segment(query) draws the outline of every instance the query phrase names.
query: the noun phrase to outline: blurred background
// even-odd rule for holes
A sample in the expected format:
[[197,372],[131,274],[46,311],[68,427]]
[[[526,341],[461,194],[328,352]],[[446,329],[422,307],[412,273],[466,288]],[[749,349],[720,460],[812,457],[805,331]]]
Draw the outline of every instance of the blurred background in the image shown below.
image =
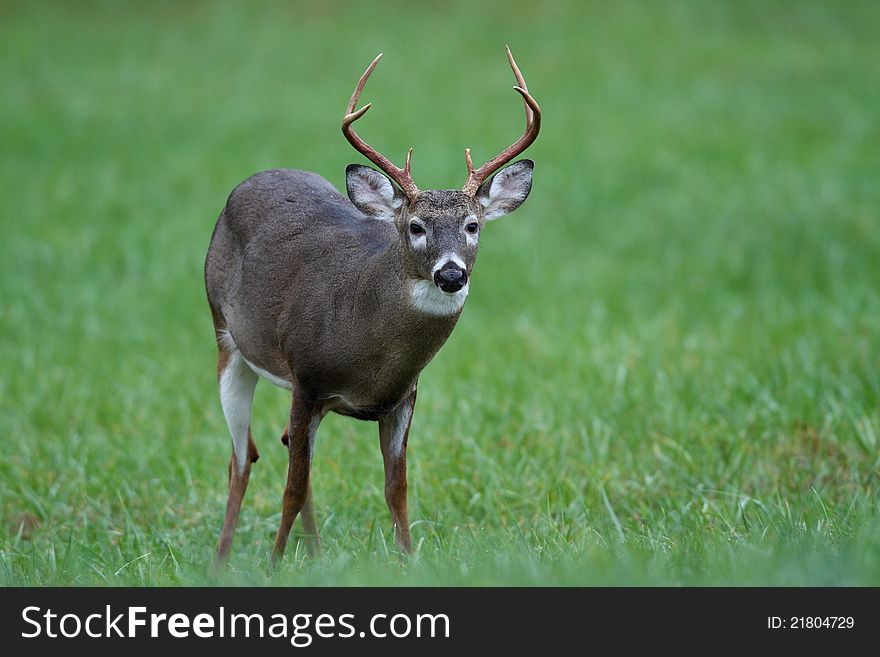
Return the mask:
[[419,556],[403,567],[395,557],[375,425],[334,417],[322,424],[312,480],[326,557],[317,564],[291,549],[284,569],[267,577],[265,567],[279,519],[287,453],[278,441],[290,404],[285,392],[260,384],[252,426],[262,457],[253,472],[226,581],[327,584],[880,584],[878,345],[880,334],[880,125],[880,5],[873,2],[505,2],[253,2],[4,2],[0,8],[0,503],[0,582],[7,584],[206,584],[225,504],[229,440],[217,397],[214,342],[201,271],[213,225],[231,189],[250,174],[277,166],[313,170],[343,189],[345,164],[364,161],[343,139],[338,126],[358,75],[379,51],[386,53],[361,99],[375,106],[357,130],[398,164],[412,145],[414,177],[421,188],[461,187],[466,145],[482,163],[522,133],[523,113],[503,51],[509,43],[543,112],[542,134],[526,156],[536,161],[533,192],[521,210],[485,230],[467,309],[448,344],[424,373],[410,441],[410,518]]

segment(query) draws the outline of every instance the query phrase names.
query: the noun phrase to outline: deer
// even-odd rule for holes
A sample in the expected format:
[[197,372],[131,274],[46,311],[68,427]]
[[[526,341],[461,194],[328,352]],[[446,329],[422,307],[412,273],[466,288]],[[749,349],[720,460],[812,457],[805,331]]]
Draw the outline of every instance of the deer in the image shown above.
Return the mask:
[[353,126],[371,107],[371,102],[355,110],[362,91],[383,54],[372,60],[355,86],[340,126],[347,141],[379,170],[358,163],[346,166],[346,197],[316,172],[277,168],[250,176],[232,191],[215,225],[205,263],[205,283],[218,349],[217,373],[222,410],[233,444],[228,469],[228,496],[215,564],[227,562],[252,466],[260,456],[249,428],[255,387],[260,378],[291,392],[291,409],[281,440],[288,447],[288,472],[282,500],[282,512],[270,563],[281,561],[295,520],[300,515],[307,554],[312,558],[321,552],[310,479],[311,464],[319,423],[329,412],[377,423],[384,468],[384,494],[393,525],[395,546],[402,557],[413,552],[407,508],[407,446],[420,374],[451,334],[467,299],[481,232],[486,223],[515,211],[531,191],[533,162],[525,158],[505,167],[533,143],[539,132],[542,113],[508,47],[506,51],[526,113],[524,135],[484,165],[474,168],[469,148],[464,150],[468,174],[462,189],[419,190],[411,175],[411,147],[401,169],[359,137]]

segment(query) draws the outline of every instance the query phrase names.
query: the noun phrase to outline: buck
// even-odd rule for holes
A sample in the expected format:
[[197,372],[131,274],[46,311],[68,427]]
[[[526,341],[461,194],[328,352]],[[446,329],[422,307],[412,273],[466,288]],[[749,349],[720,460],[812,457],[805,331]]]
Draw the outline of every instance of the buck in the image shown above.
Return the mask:
[[366,83],[382,55],[376,57],[358,80],[342,121],[342,131],[351,145],[384,172],[353,163],[346,168],[347,199],[321,176],[307,171],[278,169],[255,174],[233,190],[216,224],[205,263],[206,288],[219,349],[218,374],[221,404],[232,440],[226,511],[217,554],[218,563],[228,558],[251,468],[259,455],[250,430],[252,399],[259,376],[292,392],[291,415],[281,440],[287,445],[289,462],[280,523],[273,550],[273,562],[282,558],[294,520],[300,513],[308,554],[315,555],[321,551],[309,477],[316,433],[323,417],[330,412],[378,423],[385,478],[385,497],[392,517],[396,547],[402,553],[412,552],[407,510],[406,450],[420,373],[452,333],[464,305],[484,223],[510,213],[522,204],[531,190],[533,162],[525,159],[501,169],[537,139],[541,112],[508,48],[507,55],[525,106],[525,133],[513,144],[478,169],[473,166],[469,148],[465,150],[467,177],[462,190],[418,190],[410,174],[411,147],[401,169],[361,139],[352,126],[372,105],[354,110]]

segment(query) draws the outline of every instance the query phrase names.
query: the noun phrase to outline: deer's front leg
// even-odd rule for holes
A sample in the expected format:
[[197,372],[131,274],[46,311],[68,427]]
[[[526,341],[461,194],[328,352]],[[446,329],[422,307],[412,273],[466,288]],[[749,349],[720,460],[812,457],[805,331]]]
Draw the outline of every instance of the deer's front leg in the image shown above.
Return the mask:
[[411,553],[412,549],[407,510],[406,452],[409,430],[417,393],[414,389],[410,396],[391,412],[379,421],[380,444],[383,456],[385,476],[385,496],[393,521],[396,545],[401,552]]
[[[307,497],[304,505],[299,515],[301,520],[303,531],[305,535],[305,542],[307,550],[309,556],[314,558],[319,557],[321,553],[321,549],[311,484],[309,482]],[[289,425],[285,427],[281,438],[282,445],[289,446]]]
[[301,512],[309,497],[309,487],[310,467],[315,437],[321,418],[320,410],[300,400],[301,395],[295,391],[293,400],[288,431],[288,439],[289,459],[288,478],[283,497],[282,516],[274,547],[272,561],[277,562],[282,558],[286,547],[291,529],[297,515]]

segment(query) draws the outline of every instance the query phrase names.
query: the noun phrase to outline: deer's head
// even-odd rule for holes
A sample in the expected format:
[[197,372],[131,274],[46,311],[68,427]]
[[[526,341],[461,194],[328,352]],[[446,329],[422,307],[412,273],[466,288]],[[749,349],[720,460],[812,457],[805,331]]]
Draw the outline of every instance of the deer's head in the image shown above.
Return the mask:
[[405,259],[405,269],[412,280],[414,299],[423,301],[423,307],[439,314],[459,311],[468,292],[470,275],[476,258],[480,234],[485,222],[504,216],[518,208],[527,197],[531,189],[533,161],[524,159],[498,171],[528,147],[538,135],[541,115],[539,106],[529,93],[525,81],[508,48],[507,55],[518,84],[514,88],[523,98],[526,116],[526,127],[523,136],[493,159],[475,170],[468,148],[464,150],[468,174],[462,190],[419,190],[410,176],[411,148],[407,154],[405,165],[400,169],[355,134],[352,124],[370,109],[370,103],[355,112],[355,106],[367,80],[381,57],[377,56],[362,75],[352,95],[342,122],[343,133],[353,146],[381,169],[384,174],[367,166],[352,164],[346,170],[347,193],[352,202],[364,213],[377,219],[393,222],[399,232]]

